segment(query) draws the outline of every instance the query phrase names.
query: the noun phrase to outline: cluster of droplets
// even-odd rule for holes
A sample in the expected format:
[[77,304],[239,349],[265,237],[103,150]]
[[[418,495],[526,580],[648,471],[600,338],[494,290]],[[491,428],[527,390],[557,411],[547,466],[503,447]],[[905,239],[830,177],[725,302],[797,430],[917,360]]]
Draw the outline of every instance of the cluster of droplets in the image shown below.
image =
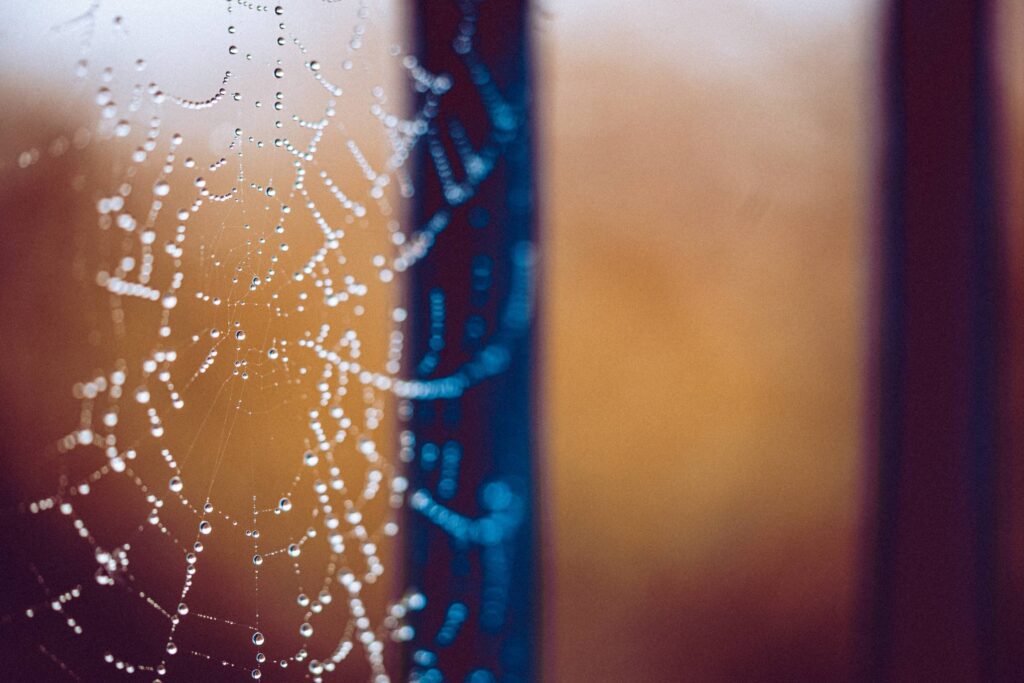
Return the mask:
[[[357,326],[378,291],[393,291],[397,277],[428,256],[457,209],[471,200],[520,124],[471,48],[475,22],[468,16],[455,40],[486,106],[491,128],[477,147],[457,120],[448,120],[445,138],[435,120],[452,78],[431,72],[395,44],[388,51],[421,99],[409,116],[382,85],[370,87],[369,114],[387,152],[378,160],[371,143],[354,140],[347,125],[349,86],[372,27],[368,0],[360,1],[343,60],[321,59],[290,31],[283,6],[235,0],[227,2],[226,53],[233,67],[209,76],[215,84],[207,96],[171,93],[155,80],[119,89],[114,68],[102,68],[95,92],[96,127],[49,145],[52,158],[94,143],[126,158],[96,201],[95,224],[106,240],[91,282],[108,296],[112,347],[143,338],[153,341],[142,355],[117,357],[111,369],[72,387],[79,404],[78,425],[59,440],[56,449],[68,460],[84,449],[99,449],[106,457],[97,469],[77,479],[62,475],[57,492],[24,504],[25,513],[65,515],[95,555],[95,585],[124,588],[167,620],[167,638],[159,660],[133,663],[111,648],[102,659],[117,670],[167,679],[183,656],[201,659],[259,678],[291,667],[316,680],[343,673],[349,656],[361,651],[375,683],[389,681],[384,649],[417,636],[408,618],[426,605],[426,597],[415,590],[385,604],[383,615],[368,606],[370,588],[387,573],[386,543],[400,533],[401,509],[407,505],[457,542],[483,547],[491,595],[502,593],[503,546],[522,519],[521,502],[499,481],[484,492],[485,516],[473,519],[446,507],[459,486],[460,444],[418,444],[411,430],[401,431],[397,460],[379,433],[391,411],[409,420],[415,400],[453,398],[508,367],[509,346],[524,333],[532,313],[533,250],[525,242],[512,253],[512,290],[493,340],[474,360],[450,374],[425,380],[404,377],[406,308],[395,304],[366,318],[387,328],[385,357],[374,361]],[[300,649],[268,655],[276,634],[257,608],[248,623],[207,613],[190,600],[208,545],[232,537],[252,550],[240,561],[259,594],[261,573],[280,561],[294,566]],[[261,394],[281,395],[280,406],[300,405],[307,434],[272,456],[294,459],[294,474],[266,509],[252,494],[252,511],[240,516],[218,502],[217,478],[236,421],[275,409],[257,404]],[[152,529],[181,553],[183,574],[176,604],[164,604],[140,588],[131,563],[138,542],[105,548],[92,533],[79,502],[108,477],[122,477],[141,495],[147,510],[135,536]],[[189,427],[180,417],[192,401],[209,402],[209,377],[219,377],[230,407],[219,442],[205,445],[213,470],[206,480],[189,476],[196,443],[175,456],[168,437]],[[415,146],[422,145],[443,190],[443,205],[421,225],[404,230],[396,204],[414,194],[408,163]],[[256,651],[248,664],[186,647],[179,632],[200,620],[236,627]],[[242,113],[209,159],[197,133],[165,132],[169,122],[230,109]],[[263,46],[246,43],[253,20],[275,33],[265,71],[272,95],[243,87],[252,64],[261,65]],[[431,352],[413,371],[431,376],[444,349],[444,300],[441,292],[431,304]],[[438,491],[412,490],[401,468],[415,460],[418,445],[426,467],[439,462]],[[300,508],[312,522],[282,543],[264,544],[275,519],[297,519]],[[465,603],[450,604],[436,644],[450,645],[467,619]],[[323,100],[302,96],[303,107],[319,104],[311,119],[291,112],[290,83],[321,89]],[[83,584],[62,593],[50,603],[76,636],[83,629],[64,609],[87,589]],[[315,639],[328,614],[347,623],[340,638],[326,650]],[[301,564],[314,546],[327,549],[327,563],[311,570]],[[259,177],[257,158],[263,151],[274,154],[273,176]],[[352,177],[337,174],[323,159],[327,153],[352,165]],[[42,158],[35,147],[20,154],[17,164],[26,169]],[[95,70],[84,56],[76,66],[76,76],[89,83]],[[433,676],[430,651],[418,650],[416,665]],[[99,4],[80,18],[94,33]],[[267,130],[250,121],[253,111],[272,118]],[[144,57],[134,59],[134,74],[151,71]],[[302,67],[287,61],[286,51],[298,51]],[[114,27],[125,32],[131,23],[118,15]],[[146,432],[131,429],[141,419]]]
[[[270,53],[298,50],[303,58],[302,70],[272,55],[268,72],[275,91],[267,98],[247,94],[245,64],[222,71],[210,95],[177,94],[154,80],[124,84],[112,66],[100,69],[94,106],[98,109],[95,128],[50,145],[51,157],[92,145],[100,153],[120,158],[96,201],[95,223],[104,245],[89,256],[97,265],[90,281],[109,297],[111,348],[152,340],[143,355],[121,354],[110,369],[72,387],[79,404],[78,426],[56,442],[63,468],[97,448],[106,456],[99,468],[80,477],[62,475],[56,492],[24,504],[23,512],[66,516],[94,553],[96,587],[127,591],[167,620],[167,638],[158,661],[139,662],[118,654],[118,642],[101,654],[104,664],[128,674],[173,678],[175,663],[185,656],[247,672],[254,680],[272,670],[298,667],[315,680],[344,672],[346,659],[361,651],[376,682],[390,681],[384,654],[388,642],[405,642],[413,636],[406,617],[423,599],[411,593],[373,613],[366,592],[387,573],[384,543],[398,534],[408,483],[375,434],[385,423],[402,365],[404,310],[399,306],[373,318],[371,323],[389,326],[386,361],[368,367],[366,343],[353,323],[368,312],[375,288],[393,288],[395,250],[406,240],[389,187],[411,197],[409,152],[428,129],[429,110],[407,116],[392,106],[382,86],[372,87],[372,118],[389,151],[376,167],[366,143],[351,138],[345,74],[358,75],[359,53],[369,39],[369,2],[360,2],[343,61],[313,58],[303,41],[290,32],[283,7],[243,1],[227,2],[227,57],[259,62],[259,44],[244,48],[255,21],[270,21],[277,35]],[[251,518],[243,519],[217,503],[217,474],[231,430],[210,446],[214,474],[198,479],[190,475],[191,448],[179,455],[167,444],[186,426],[180,419],[210,376],[225,377],[232,425],[239,416],[258,414],[235,383],[254,381],[289,405],[311,402],[306,414],[308,435],[282,457],[296,457],[295,474],[269,509],[260,509],[253,494]],[[259,592],[260,572],[273,563],[293,563],[298,590],[294,602],[301,614],[294,631],[306,642],[296,652],[266,652],[275,641],[273,626],[262,626],[258,608],[248,624],[197,609],[191,598],[209,545],[233,535],[252,545],[245,569]],[[182,578],[177,603],[166,604],[140,588],[132,557],[144,543],[104,547],[88,523],[87,498],[103,480],[120,477],[141,495],[147,509],[133,538],[155,531],[182,553]],[[228,107],[251,107],[275,118],[266,139],[252,122],[232,127],[226,144],[207,159],[185,116],[207,116]],[[200,619],[238,627],[256,650],[252,665],[200,651],[182,644],[181,631]],[[287,115],[286,87],[294,79],[308,79],[326,93],[320,116]],[[295,518],[302,505],[313,522],[305,531],[269,548],[261,542],[274,518]],[[349,621],[336,645],[321,653],[311,645],[333,602],[342,605],[330,619]],[[266,149],[287,158],[285,177],[257,178],[253,156]],[[229,239],[226,227],[211,231],[208,217],[218,205],[242,215],[242,239]],[[52,598],[52,608],[77,636],[83,629],[64,608],[90,589],[87,583]],[[359,181],[354,183],[321,163],[324,152],[350,159]],[[98,3],[74,22],[87,28],[90,41],[102,35]],[[318,570],[300,566],[312,544],[324,544],[328,563]],[[351,264],[360,242],[383,244],[364,265]],[[97,71],[84,54],[74,71],[85,85]],[[43,158],[36,147],[21,153],[17,164],[25,169]],[[437,79],[404,63],[415,83]],[[116,32],[130,33],[132,18],[114,17]],[[142,56],[134,60],[134,76],[153,70]],[[317,321],[296,335],[293,320]],[[388,54],[402,65],[402,49],[395,44]],[[40,609],[28,607],[21,617],[39,618]],[[320,587],[307,591],[311,571]],[[309,230],[321,236],[309,250]],[[49,595],[48,583],[39,575],[40,590]]]

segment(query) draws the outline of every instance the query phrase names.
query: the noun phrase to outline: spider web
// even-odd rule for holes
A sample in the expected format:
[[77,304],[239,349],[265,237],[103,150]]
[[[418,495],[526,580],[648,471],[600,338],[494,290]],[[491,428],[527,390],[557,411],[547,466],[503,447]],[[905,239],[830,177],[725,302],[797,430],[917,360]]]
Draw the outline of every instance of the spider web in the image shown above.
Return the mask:
[[[52,359],[59,367],[95,368],[67,381],[78,412],[43,452],[27,454],[9,444],[4,460],[32,458],[31,473],[13,465],[4,517],[6,603],[1,619],[15,680],[148,678],[388,680],[398,668],[394,649],[416,633],[406,618],[427,602],[417,591],[403,592],[395,544],[405,502],[456,537],[474,526],[454,526],[423,489],[411,492],[401,464],[415,458],[415,434],[399,430],[396,415],[411,417],[411,400],[452,398],[507,366],[506,347],[527,323],[527,284],[520,282],[493,343],[455,372],[420,380],[406,378],[401,275],[427,256],[452,214],[490,173],[514,122],[478,62],[474,67],[497,132],[477,147],[455,123],[446,145],[432,125],[451,78],[427,72],[397,39],[401,8],[369,1],[284,7],[236,0],[210,5],[92,3],[77,10],[63,4],[27,14],[15,29],[33,42],[31,59],[51,62],[50,90],[33,105],[56,112],[58,132],[43,143],[18,150],[3,168],[68,177],[69,222],[36,228],[62,231],[74,245],[72,263],[53,264],[75,276],[56,293],[76,309],[89,331],[84,339],[65,339],[71,361]],[[407,230],[403,207],[414,191],[407,167],[414,146],[425,139],[447,204],[422,225]],[[466,17],[454,45],[472,57],[472,4],[461,5]],[[437,358],[420,359],[420,375],[430,375]],[[464,178],[457,181],[448,150],[453,148]],[[22,500],[34,486],[44,492]]]

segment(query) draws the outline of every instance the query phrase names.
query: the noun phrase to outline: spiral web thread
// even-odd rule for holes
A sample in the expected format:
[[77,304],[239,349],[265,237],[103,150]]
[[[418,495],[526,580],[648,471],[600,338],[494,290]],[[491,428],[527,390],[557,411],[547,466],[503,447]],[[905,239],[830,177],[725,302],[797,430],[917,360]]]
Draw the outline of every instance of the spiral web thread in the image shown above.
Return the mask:
[[[452,76],[432,73],[385,34],[396,8],[368,1],[281,6],[234,0],[204,9],[196,49],[220,53],[187,81],[216,83],[206,95],[192,95],[163,84],[139,41],[127,40],[147,16],[96,2],[51,27],[53,39],[75,44],[74,81],[60,96],[85,122],[8,161],[24,170],[60,164],[79,170],[71,190],[92,208],[63,228],[77,235],[75,263],[82,285],[68,294],[99,313],[85,351],[99,371],[69,381],[79,414],[45,454],[31,454],[56,482],[52,489],[3,512],[16,552],[7,560],[31,579],[0,619],[0,629],[33,645],[23,656],[44,659],[52,676],[84,680],[150,679],[391,680],[406,667],[396,653],[407,640],[423,641],[409,618],[429,602],[419,590],[402,590],[395,539],[402,534],[404,506],[459,544],[493,556],[507,546],[522,521],[522,500],[500,480],[481,491],[484,514],[460,513],[445,503],[457,496],[460,443],[419,443],[412,423],[417,403],[452,399],[508,369],[510,350],[527,331],[532,313],[533,249],[524,240],[505,255],[511,267],[507,297],[493,323],[478,328],[468,361],[448,368],[442,342],[421,358],[406,359],[407,310],[402,306],[401,275],[424,264],[456,213],[469,204],[524,125],[523,113],[508,103],[475,49],[476,2],[457,3],[461,17],[452,44],[487,112],[489,133],[474,141],[454,116],[437,125]],[[403,206],[415,194],[408,161],[423,146],[443,193],[442,207],[407,230]],[[450,646],[467,616],[464,602],[447,601],[445,623],[430,647]],[[411,487],[404,468],[438,459],[442,476],[435,486]],[[443,680],[426,647],[417,647],[413,680]],[[430,339],[444,337],[445,294],[437,293],[429,305]],[[374,71],[384,68],[403,74],[386,88]],[[509,577],[490,576],[484,581],[491,589]],[[361,56],[374,44],[381,59]],[[478,668],[473,683],[493,674]]]

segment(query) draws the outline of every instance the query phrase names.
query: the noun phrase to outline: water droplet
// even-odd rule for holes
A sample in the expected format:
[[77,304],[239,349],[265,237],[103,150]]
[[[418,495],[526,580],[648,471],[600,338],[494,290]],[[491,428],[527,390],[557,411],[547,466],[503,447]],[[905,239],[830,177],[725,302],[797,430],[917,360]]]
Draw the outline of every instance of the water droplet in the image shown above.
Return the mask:
[[300,627],[299,631],[301,636],[308,638],[312,636],[313,632],[313,628],[311,624],[305,621]]
[[273,73],[275,77],[279,79],[283,78],[284,72],[282,68],[278,67],[274,69]]
[[183,482],[181,478],[177,476],[175,476],[170,479],[169,484],[169,488],[171,491],[176,493],[182,491],[183,487]]
[[253,564],[257,566],[261,565],[263,563],[263,559],[261,555],[257,554],[255,554],[252,559]]
[[265,641],[265,636],[260,632],[258,631],[253,634],[252,639],[253,643],[258,646],[262,646]]
[[288,511],[292,509],[292,504],[290,500],[286,497],[280,499],[278,503],[278,508],[282,511]]
[[210,522],[203,520],[199,525],[199,531],[201,534],[208,535],[212,532],[212,526]]

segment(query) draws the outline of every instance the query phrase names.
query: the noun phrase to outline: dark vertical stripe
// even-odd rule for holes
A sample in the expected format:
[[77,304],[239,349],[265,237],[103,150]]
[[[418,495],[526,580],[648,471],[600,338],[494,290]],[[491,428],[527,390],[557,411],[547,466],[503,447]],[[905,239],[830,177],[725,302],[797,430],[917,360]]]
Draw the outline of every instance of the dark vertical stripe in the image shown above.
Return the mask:
[[880,197],[880,236],[877,249],[880,263],[877,275],[881,281],[876,294],[879,320],[877,341],[873,341],[877,362],[874,379],[877,384],[869,410],[877,430],[871,444],[876,449],[873,456],[877,463],[876,477],[873,481],[877,508],[873,522],[873,546],[869,550],[873,561],[867,583],[866,657],[862,663],[869,680],[880,681],[890,665],[888,644],[891,639],[891,584],[888,575],[895,553],[895,522],[900,471],[904,396],[902,379],[904,372],[906,343],[905,322],[906,294],[904,284],[905,250],[902,232],[904,221],[902,199],[905,193],[903,170],[906,166],[906,116],[903,105],[903,88],[899,87],[903,66],[902,53],[899,48],[903,31],[903,14],[894,6],[887,15],[883,76],[881,80],[883,128]]
[[995,680],[996,670],[995,631],[997,509],[996,481],[1000,439],[999,421],[1002,395],[999,375],[1002,358],[1001,342],[1005,329],[1001,315],[1004,310],[1005,270],[1003,263],[1005,236],[999,221],[998,148],[992,42],[992,8],[990,2],[981,2],[974,16],[972,117],[973,151],[971,208],[974,222],[973,297],[975,309],[973,322],[974,369],[974,390],[971,397],[972,469],[973,502],[977,542],[976,561],[980,661],[983,680]]
[[994,143],[987,3],[893,0],[884,74],[884,142],[878,311],[880,317],[873,408],[876,472],[865,645],[865,673],[873,680],[991,680],[994,673],[994,469],[997,445],[1000,270],[999,251],[1002,241],[996,214]]
[[[431,0],[413,3],[418,60],[431,74],[450,74],[452,87],[438,99],[429,135],[445,152],[457,182],[467,180],[470,170],[460,157],[459,130],[493,168],[472,183],[472,198],[464,202],[447,195],[424,139],[418,144],[414,225],[423,229],[439,211],[448,211],[450,219],[427,256],[410,270],[410,310],[412,321],[407,367],[422,381],[459,375],[472,378],[466,390],[455,397],[414,399],[414,413],[408,425],[416,438],[415,457],[410,465],[411,492],[424,491],[447,510],[469,521],[500,520],[501,541],[458,540],[419,510],[406,513],[408,583],[422,591],[427,606],[413,617],[416,635],[407,651],[407,667],[417,681],[462,683],[524,683],[538,679],[538,557],[535,521],[535,475],[533,327],[521,324],[524,284],[534,291],[533,241],[535,236],[528,3],[523,0]],[[431,465],[422,458],[424,447],[455,443],[462,447],[456,489],[441,487],[441,462]],[[443,296],[444,325],[439,337],[432,330],[431,293]],[[450,640],[444,630],[447,617],[460,605],[466,606],[466,620]],[[495,373],[479,370],[506,351],[508,361]],[[471,42],[455,39],[471,25]],[[500,491],[498,514],[494,513],[495,491]]]

